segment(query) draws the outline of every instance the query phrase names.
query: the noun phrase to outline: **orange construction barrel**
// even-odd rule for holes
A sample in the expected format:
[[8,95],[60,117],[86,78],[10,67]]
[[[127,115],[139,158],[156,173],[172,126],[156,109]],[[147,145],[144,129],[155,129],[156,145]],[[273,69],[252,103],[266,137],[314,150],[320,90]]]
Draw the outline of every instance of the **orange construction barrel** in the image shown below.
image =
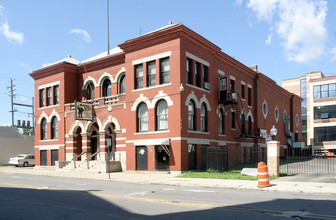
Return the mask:
[[263,162],[259,162],[258,165],[258,174],[257,172],[258,180],[258,187],[268,187],[270,186],[269,181],[269,177],[267,165]]

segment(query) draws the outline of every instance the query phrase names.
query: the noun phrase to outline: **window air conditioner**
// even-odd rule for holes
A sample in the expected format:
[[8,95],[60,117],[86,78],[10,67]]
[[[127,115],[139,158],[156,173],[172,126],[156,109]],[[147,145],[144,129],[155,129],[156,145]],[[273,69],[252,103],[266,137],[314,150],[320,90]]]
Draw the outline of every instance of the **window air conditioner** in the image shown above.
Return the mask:
[[210,83],[208,82],[204,82],[204,88],[208,90],[210,90]]

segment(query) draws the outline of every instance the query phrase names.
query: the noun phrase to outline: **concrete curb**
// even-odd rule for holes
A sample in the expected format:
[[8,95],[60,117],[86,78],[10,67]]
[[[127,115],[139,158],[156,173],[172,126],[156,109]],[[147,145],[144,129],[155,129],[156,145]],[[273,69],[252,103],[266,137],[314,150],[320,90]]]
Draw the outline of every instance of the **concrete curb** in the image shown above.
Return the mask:
[[110,173],[110,179],[108,179],[108,174],[88,173],[84,172],[56,171],[54,169],[34,168],[18,168],[5,166],[7,167],[0,167],[0,173],[16,174],[39,175],[59,177],[102,180],[107,181],[113,181],[128,182],[142,184],[154,184],[180,186],[191,186],[209,188],[222,188],[229,189],[248,190],[271,191],[275,191],[299,193],[319,193],[336,195],[336,183],[314,182],[306,182],[288,181],[280,179],[270,181],[270,187],[258,188],[258,181],[240,180],[209,179],[191,178],[182,178],[177,176],[180,174],[172,174],[153,172],[141,172],[141,173],[129,171],[114,173]]

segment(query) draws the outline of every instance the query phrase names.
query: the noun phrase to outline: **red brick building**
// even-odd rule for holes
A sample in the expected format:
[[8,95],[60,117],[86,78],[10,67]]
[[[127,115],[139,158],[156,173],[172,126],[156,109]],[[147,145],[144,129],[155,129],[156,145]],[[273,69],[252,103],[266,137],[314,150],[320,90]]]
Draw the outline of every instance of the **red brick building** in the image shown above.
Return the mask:
[[[35,98],[36,125],[35,144],[36,164],[42,166],[52,166],[57,161],[69,161],[81,154],[81,160],[95,160],[89,156],[97,152],[96,160],[107,161],[110,148],[116,157],[111,159],[120,161],[127,170],[162,170],[179,171],[206,168],[206,148],[211,147],[225,147],[229,153],[228,157],[229,163],[239,163],[252,151],[248,149],[266,149],[265,138],[260,138],[260,131],[268,133],[274,124],[278,131],[276,138],[284,150],[287,146],[288,139],[293,139],[293,134],[297,133],[300,140],[300,104],[302,99],[279,86],[272,80],[258,71],[256,66],[250,68],[222,52],[220,48],[198,34],[181,24],[171,24],[155,31],[124,42],[111,50],[109,56],[106,52],[85,61],[80,62],[70,57],[35,71],[30,74],[35,80]],[[75,120],[74,102],[93,103],[93,121]],[[240,150],[241,156],[230,157],[231,149]]]

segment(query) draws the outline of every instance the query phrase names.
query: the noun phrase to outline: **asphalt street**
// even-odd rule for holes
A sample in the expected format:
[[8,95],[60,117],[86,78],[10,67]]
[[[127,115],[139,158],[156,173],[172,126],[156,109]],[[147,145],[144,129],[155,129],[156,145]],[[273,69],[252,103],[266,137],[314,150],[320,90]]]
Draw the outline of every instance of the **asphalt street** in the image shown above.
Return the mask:
[[313,194],[243,190],[189,186],[178,186],[143,183],[129,183],[125,182],[43,176],[12,173],[0,173],[0,213],[1,219],[107,219],[115,218],[120,219],[210,219],[288,219],[288,217],[297,218],[322,219],[336,219],[336,196],[325,194]]

